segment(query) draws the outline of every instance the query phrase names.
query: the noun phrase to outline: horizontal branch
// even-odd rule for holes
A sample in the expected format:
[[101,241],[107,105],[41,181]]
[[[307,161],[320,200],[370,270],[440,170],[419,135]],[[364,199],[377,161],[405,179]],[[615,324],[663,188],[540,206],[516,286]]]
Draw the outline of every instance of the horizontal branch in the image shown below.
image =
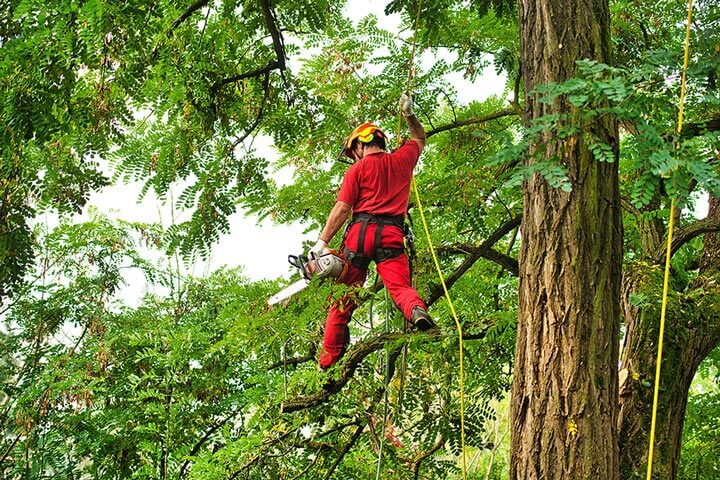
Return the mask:
[[285,366],[294,366],[311,361],[315,359],[315,353],[303,356],[294,357],[287,359],[281,360],[270,365],[267,369],[268,371],[276,369]]
[[716,117],[711,119],[699,122],[693,123],[686,123],[683,127],[681,131],[681,137],[693,137],[701,135],[706,132],[720,131],[720,117]]
[[265,67],[254,70],[223,79],[213,85],[210,89],[211,93],[213,94],[219,89],[226,85],[246,79],[259,77],[265,75],[274,70],[282,68],[279,61],[272,61],[265,66]]
[[461,127],[480,123],[484,123],[493,120],[508,116],[514,116],[518,113],[513,109],[506,109],[486,115],[453,122],[449,124],[426,131],[426,137],[429,137],[438,133]]
[[[682,227],[678,229],[674,235],[671,244],[671,256],[685,244],[701,234],[716,232],[720,231],[720,218],[707,218],[698,220]],[[664,247],[658,249],[653,256],[654,263],[662,265],[665,261],[666,251]]]

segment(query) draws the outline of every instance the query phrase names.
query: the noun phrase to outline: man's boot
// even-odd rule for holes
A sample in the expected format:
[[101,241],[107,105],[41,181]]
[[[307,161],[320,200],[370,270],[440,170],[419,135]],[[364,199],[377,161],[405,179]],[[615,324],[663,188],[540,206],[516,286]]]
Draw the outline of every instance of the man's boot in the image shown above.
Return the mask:
[[437,328],[437,327],[425,309],[419,306],[415,306],[412,310],[410,320],[413,325],[418,329],[422,331],[425,331]]

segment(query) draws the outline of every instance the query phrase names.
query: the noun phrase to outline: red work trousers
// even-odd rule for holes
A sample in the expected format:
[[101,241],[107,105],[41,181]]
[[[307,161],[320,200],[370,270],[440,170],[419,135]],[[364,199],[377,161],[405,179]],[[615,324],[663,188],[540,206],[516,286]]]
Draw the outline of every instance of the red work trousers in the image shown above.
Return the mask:
[[[325,324],[323,350],[320,355],[319,364],[323,370],[334,364],[341,358],[350,339],[348,326],[351,316],[357,305],[351,295],[347,295],[339,301],[331,305]],[[377,266],[377,270],[386,288],[396,305],[408,320],[415,305],[427,308],[411,284],[408,256],[404,254],[381,261]],[[381,233],[380,248],[404,248],[404,233],[397,225],[384,225]],[[362,286],[367,276],[367,268],[360,268],[351,264],[343,283],[353,286]],[[343,241],[343,245],[352,251],[357,252],[362,223],[354,223],[349,228]],[[366,228],[363,254],[372,258],[378,245],[374,245],[377,223],[368,223]]]

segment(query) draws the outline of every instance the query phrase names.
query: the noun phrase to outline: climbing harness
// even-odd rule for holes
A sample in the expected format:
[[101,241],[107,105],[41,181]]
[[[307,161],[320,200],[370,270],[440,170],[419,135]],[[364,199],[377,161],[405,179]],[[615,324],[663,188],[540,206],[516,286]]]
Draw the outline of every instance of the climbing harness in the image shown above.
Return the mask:
[[[658,338],[658,347],[654,387],[650,437],[646,480],[651,480],[653,460],[655,435],[659,394],[664,333],[669,285],[669,275],[672,252],[671,248],[672,242],[675,212],[675,199],[671,197],[671,203],[669,217],[666,252],[660,322]],[[689,0],[684,51],[684,58],[681,79],[681,88],[679,104],[678,119],[676,132],[678,139],[682,129],[686,88],[686,74],[689,62],[689,51],[693,4],[693,0]]]
[[[358,239],[358,244],[355,252],[345,244],[343,251],[344,256],[350,264],[362,269],[367,269],[371,260],[374,260],[377,264],[405,253],[403,248],[387,248],[377,247],[380,243],[382,232],[385,226],[395,226],[404,231],[404,219],[402,215],[395,216],[383,215],[372,215],[364,212],[354,213],[346,230],[346,234],[350,227],[357,223],[361,223]],[[366,232],[368,224],[377,224],[374,237],[374,241],[375,251],[373,256],[367,255],[364,251]]]

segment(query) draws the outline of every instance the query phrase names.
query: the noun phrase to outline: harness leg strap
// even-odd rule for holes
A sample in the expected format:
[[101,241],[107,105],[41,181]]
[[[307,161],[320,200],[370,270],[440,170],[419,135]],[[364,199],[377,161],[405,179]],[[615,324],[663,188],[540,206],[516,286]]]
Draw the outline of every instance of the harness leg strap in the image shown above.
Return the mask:
[[387,220],[380,217],[374,239],[376,248],[375,251],[374,259],[376,263],[380,263],[384,261],[398,256],[404,253],[404,248],[384,248],[380,247],[381,241],[382,231],[385,225],[397,225],[395,220]]

